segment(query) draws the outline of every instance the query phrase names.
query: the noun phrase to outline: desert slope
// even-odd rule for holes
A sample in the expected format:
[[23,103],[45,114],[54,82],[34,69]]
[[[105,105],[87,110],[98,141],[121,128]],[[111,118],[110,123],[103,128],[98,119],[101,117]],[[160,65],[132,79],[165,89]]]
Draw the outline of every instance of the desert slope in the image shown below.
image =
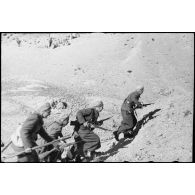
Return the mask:
[[[80,34],[80,37],[71,40],[71,45],[61,45],[54,49],[46,47],[48,34],[10,34],[2,36],[2,81],[1,101],[2,106],[1,115],[2,119],[1,130],[1,136],[4,142],[8,141],[10,135],[14,130],[19,122],[24,120],[28,112],[35,109],[45,101],[50,100],[54,97],[64,97],[75,112],[80,108],[86,107],[95,99],[102,99],[105,104],[104,110],[101,114],[101,118],[113,115],[112,119],[105,122],[104,126],[112,131],[118,127],[121,119],[120,112],[120,107],[125,97],[139,84],[144,84],[145,90],[141,100],[145,103],[154,103],[154,104],[137,111],[139,121],[136,130],[137,134],[134,140],[122,140],[118,143],[114,140],[111,131],[105,132],[101,130],[94,130],[100,135],[102,142],[102,146],[100,149],[102,155],[101,159],[107,162],[123,161],[140,162],[154,161],[157,162],[174,161],[187,162],[192,161],[192,144],[193,110],[194,69],[193,62],[194,55],[193,34],[167,33],[160,34],[150,33],[144,33],[140,34],[134,33],[94,33],[90,34]],[[68,126],[63,129],[65,134],[72,131],[72,127]],[[19,48],[15,40],[19,37],[21,41],[21,45]],[[67,36],[64,34],[56,34],[57,38]],[[70,116],[74,119],[75,115]]]

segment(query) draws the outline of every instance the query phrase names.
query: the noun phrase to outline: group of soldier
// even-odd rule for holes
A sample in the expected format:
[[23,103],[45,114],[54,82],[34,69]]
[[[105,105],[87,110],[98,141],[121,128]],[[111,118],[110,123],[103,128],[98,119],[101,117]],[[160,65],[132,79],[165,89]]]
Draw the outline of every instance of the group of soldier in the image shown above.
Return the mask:
[[[59,137],[63,138],[62,130],[69,122],[69,115],[64,114],[60,114],[56,119],[49,124],[45,124],[45,119],[50,115],[52,110],[58,106],[63,109],[67,107],[67,104],[64,102],[60,102],[54,101],[51,103],[46,103],[42,106],[35,112],[30,114],[19,128],[15,132],[12,137],[12,141],[11,146],[17,154],[17,162],[85,162],[89,162],[93,159],[100,153],[95,151],[101,147],[100,137],[93,131],[97,126],[101,126],[103,123],[102,121],[98,121],[99,113],[103,110],[104,106],[103,102],[99,101],[92,107],[84,109],[79,110],[76,114],[76,121],[70,121],[70,124],[74,126],[73,134],[71,135],[74,137],[74,141],[71,146],[66,153],[66,156],[62,158],[63,149],[66,145],[66,139],[59,139]],[[116,140],[119,141],[119,136],[122,132],[124,135],[124,139],[128,139],[133,137],[134,127],[136,126],[137,122],[134,112],[136,108],[142,108],[142,104],[139,100],[140,96],[144,90],[144,86],[139,86],[136,90],[129,94],[129,95],[124,101],[121,108],[122,119],[121,123],[119,127],[113,134]],[[40,147],[39,149],[34,149],[38,144]],[[37,135],[42,138],[37,139]],[[53,143],[51,144],[45,144],[47,143]],[[42,148],[43,145],[47,145]],[[62,141],[55,141],[60,140]]]

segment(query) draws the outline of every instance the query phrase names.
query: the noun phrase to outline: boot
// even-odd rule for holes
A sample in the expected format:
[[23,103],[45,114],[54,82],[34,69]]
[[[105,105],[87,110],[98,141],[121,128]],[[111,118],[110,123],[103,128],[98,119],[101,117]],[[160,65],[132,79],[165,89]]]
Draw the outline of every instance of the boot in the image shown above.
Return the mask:
[[91,154],[92,155],[90,151],[84,151],[84,155],[82,161],[83,162],[90,162],[91,158]]
[[92,154],[92,152],[90,151],[86,151],[84,152],[85,156],[85,157],[90,158],[91,158]]
[[85,156],[85,160],[88,160],[86,161],[84,162],[89,162],[95,158],[96,152],[94,151],[86,151],[84,152]]
[[113,134],[117,142],[118,140],[119,142],[119,135],[117,131],[114,131]]
[[65,163],[72,162],[72,160],[67,157],[64,158],[63,159],[62,157],[61,162]]

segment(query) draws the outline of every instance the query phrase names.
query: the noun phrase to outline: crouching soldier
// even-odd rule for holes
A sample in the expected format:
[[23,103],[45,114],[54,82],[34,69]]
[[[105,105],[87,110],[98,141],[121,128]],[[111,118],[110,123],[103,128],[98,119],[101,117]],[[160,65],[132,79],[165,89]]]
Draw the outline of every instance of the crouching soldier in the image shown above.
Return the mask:
[[47,103],[40,107],[38,111],[31,114],[30,115],[24,122],[21,127],[17,130],[15,134],[12,135],[12,148],[13,148],[15,152],[20,152],[25,150],[24,154],[18,156],[18,162],[39,162],[39,159],[37,154],[36,151],[31,149],[33,147],[37,145],[36,142],[37,134],[38,134],[44,139],[48,142],[52,141],[54,139],[53,138],[49,136],[46,132],[43,127],[43,118],[45,118],[49,116],[51,111],[51,107],[49,103]]
[[76,144],[68,151],[66,159],[67,161],[72,159],[75,158],[76,154],[81,153],[81,157],[82,156],[86,157],[84,158],[90,160],[94,158],[95,154],[95,150],[99,149],[101,146],[100,139],[98,135],[93,132],[95,128],[94,124],[95,125],[101,125],[103,124],[98,124],[97,120],[99,116],[99,114],[103,109],[103,103],[104,102],[100,101],[94,107],[86,109],[79,110],[76,115],[76,119],[78,125],[76,125],[74,130],[76,135],[75,138]]
[[124,138],[132,138],[133,136],[133,129],[136,125],[137,124],[137,120],[134,113],[135,108],[141,108],[142,106],[142,105],[139,101],[140,96],[143,92],[144,91],[144,87],[143,86],[139,86],[135,91],[129,94],[129,95],[124,101],[121,108],[122,120],[121,124],[118,129],[118,130],[113,132],[114,135],[116,140],[119,141],[119,134],[122,133],[124,134]]
[[[63,127],[64,127],[68,124],[69,120],[69,115],[67,116],[66,114],[62,114],[58,119],[53,121],[52,123],[47,126],[45,126],[46,131],[51,138],[55,140],[61,137],[63,137],[62,132]],[[57,160],[61,160],[61,156],[62,152],[59,150],[53,150],[53,152],[48,155],[48,156],[43,159],[41,159],[45,161],[46,162],[56,162]],[[45,152],[50,151],[53,149],[53,146],[50,145],[50,146],[43,147],[38,153],[40,154],[38,155],[43,155]],[[36,142],[41,144],[39,145],[42,145],[46,143],[46,141],[45,140],[41,138]]]

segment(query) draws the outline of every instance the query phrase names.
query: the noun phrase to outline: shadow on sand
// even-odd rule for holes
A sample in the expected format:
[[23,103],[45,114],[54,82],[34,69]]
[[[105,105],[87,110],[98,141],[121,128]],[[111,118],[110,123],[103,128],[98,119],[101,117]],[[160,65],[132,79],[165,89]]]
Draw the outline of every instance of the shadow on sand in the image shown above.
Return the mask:
[[149,114],[144,115],[142,119],[138,121],[134,130],[133,137],[131,139],[125,140],[124,138],[120,139],[118,143],[117,144],[113,143],[113,146],[107,151],[102,153],[101,157],[98,159],[101,161],[105,161],[107,158],[112,156],[118,153],[118,150],[122,148],[128,147],[127,145],[131,143],[135,138],[142,126],[143,126],[149,121],[157,117],[159,115],[155,116],[154,116],[155,114],[161,110],[162,109],[155,109],[155,110],[148,113]]

